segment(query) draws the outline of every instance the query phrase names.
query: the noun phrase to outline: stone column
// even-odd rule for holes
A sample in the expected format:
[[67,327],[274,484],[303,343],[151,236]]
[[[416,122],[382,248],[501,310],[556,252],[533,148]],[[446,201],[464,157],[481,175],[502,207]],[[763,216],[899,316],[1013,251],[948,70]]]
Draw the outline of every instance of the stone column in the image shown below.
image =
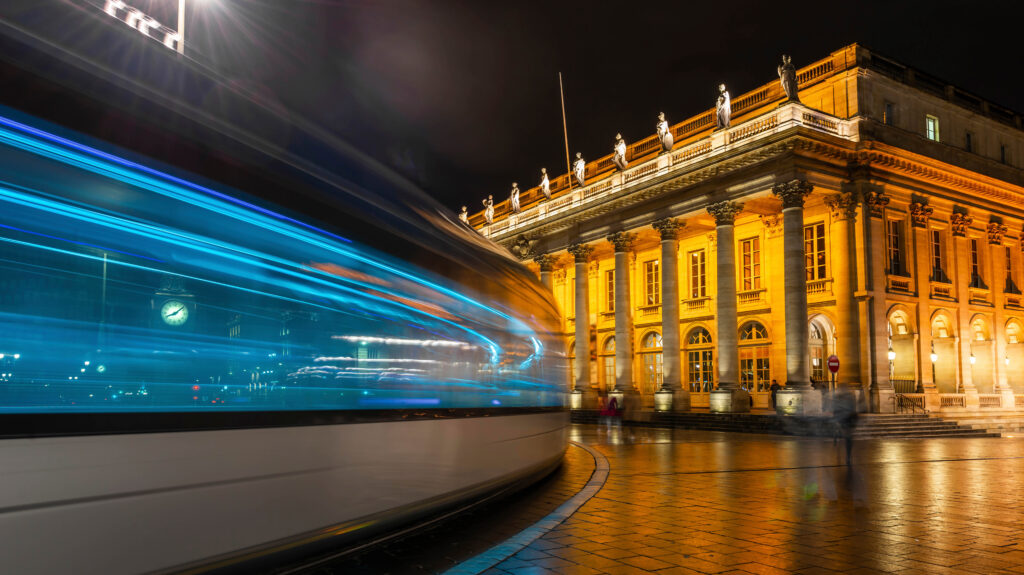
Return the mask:
[[653,223],[653,227],[661,234],[661,268],[663,360],[663,383],[660,390],[656,393],[655,408],[659,411],[688,411],[691,405],[689,388],[684,389],[682,385],[682,370],[680,336],[678,269],[678,232],[685,224],[678,220],[667,218]]
[[932,349],[930,306],[932,276],[934,275],[930,242],[929,221],[933,213],[933,207],[920,202],[911,202],[910,207],[911,222],[913,229],[911,239],[914,247],[907,250],[909,256],[915,258],[914,274],[917,286],[917,336],[916,359],[919,387],[919,391],[925,394],[925,408],[934,412],[940,411],[941,404],[934,381],[934,366],[930,360]]
[[710,411],[715,412],[749,412],[750,406],[749,393],[741,388],[739,384],[737,341],[738,333],[736,280],[734,226],[735,218],[742,208],[742,204],[730,201],[724,201],[709,206],[707,210],[716,220],[716,269],[717,275],[716,298],[717,334],[717,360],[719,380],[718,388],[710,393]]
[[574,244],[568,248],[569,253],[573,255],[575,260],[575,354],[574,393],[582,396],[577,404],[586,409],[596,409],[599,404],[597,391],[590,386],[590,328],[588,259],[593,251],[593,247],[585,244]]
[[869,370],[870,378],[871,412],[891,413],[895,410],[892,398],[894,394],[893,385],[889,378],[888,343],[888,328],[886,292],[885,230],[883,225],[886,207],[890,201],[889,197],[884,195],[880,187],[861,181],[862,211],[865,218],[865,257],[866,279],[865,288],[869,295],[865,311],[868,336],[866,343],[868,350],[867,357],[871,364]]
[[992,274],[992,280],[990,284],[993,307],[992,323],[990,327],[992,342],[992,360],[994,381],[993,392],[1002,394],[1002,408],[1013,408],[1015,399],[1012,389],[1008,384],[1007,375],[1007,367],[1004,361],[1007,353],[1007,346],[1005,322],[1006,257],[1003,242],[1004,237],[1009,228],[1000,221],[990,221],[987,227],[988,242]]
[[836,354],[840,361],[840,369],[837,375],[837,384],[846,386],[856,393],[861,392],[860,371],[860,358],[861,354],[859,324],[859,307],[854,295],[856,288],[856,256],[853,251],[852,233],[856,220],[857,197],[851,192],[847,191],[828,198],[826,202],[832,213],[832,272],[837,315]]
[[623,405],[624,395],[632,395],[636,392],[633,383],[632,322],[630,288],[630,262],[631,252],[636,235],[625,232],[618,232],[606,238],[614,245],[615,275],[615,362],[616,379],[614,391],[620,398],[619,404]]
[[960,376],[960,392],[965,395],[965,407],[970,410],[979,410],[979,402],[977,389],[973,383],[973,366],[970,362],[971,344],[974,338],[970,328],[971,311],[970,306],[970,290],[971,276],[970,247],[966,232],[973,221],[972,217],[961,211],[955,211],[951,215],[950,224],[953,234],[956,253],[954,259],[957,263],[958,321],[955,330],[957,337],[956,342],[959,347],[960,364],[958,372]]
[[803,222],[803,207],[805,198],[814,189],[810,183],[800,180],[792,180],[773,187],[773,193],[781,199],[783,204],[784,284],[786,293],[784,302],[786,323],[785,343],[786,349],[786,388],[777,394],[777,405],[788,413],[816,414],[821,412],[821,393],[811,388],[808,371],[809,351],[808,315]]
[[535,257],[533,261],[540,266],[540,278],[542,283],[550,290],[552,289],[552,274],[554,264],[557,258],[549,254],[543,254]]

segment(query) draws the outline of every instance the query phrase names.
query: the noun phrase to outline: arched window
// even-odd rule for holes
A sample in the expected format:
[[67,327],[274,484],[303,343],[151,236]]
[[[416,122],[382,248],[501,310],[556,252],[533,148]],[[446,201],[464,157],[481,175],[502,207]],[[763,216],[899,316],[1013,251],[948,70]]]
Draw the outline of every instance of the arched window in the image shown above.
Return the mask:
[[714,368],[712,342],[711,334],[704,327],[694,327],[688,334],[686,340],[687,344],[686,349],[688,381],[691,393],[707,393],[712,389]]
[[972,321],[971,326],[975,341],[988,341],[990,338],[987,322],[983,319],[979,317]]
[[614,337],[608,337],[605,341],[602,347],[602,363],[605,389],[610,390],[614,388],[616,379],[615,370],[615,342]]
[[829,355],[831,342],[829,341],[831,332],[829,320],[823,316],[817,315],[809,321],[809,333],[810,373],[812,379],[816,381],[828,381],[828,375],[826,371],[825,358]]
[[740,330],[740,341],[741,345],[739,349],[740,369],[740,381],[741,387],[749,392],[755,392],[766,393],[770,392],[771,375],[770,370],[770,346],[767,341],[768,337],[766,328],[756,320],[743,325]]
[[951,337],[951,332],[948,321],[945,317],[940,315],[935,317],[932,324],[932,338],[946,338]]
[[641,354],[643,358],[644,373],[643,374],[643,393],[653,393],[659,389],[663,380],[663,358],[662,347],[663,343],[661,334],[655,332],[651,332],[644,336],[641,342]]
[[1022,343],[1022,331],[1020,322],[1012,319],[1007,325],[1006,331],[1007,333],[1007,344],[1015,344]]

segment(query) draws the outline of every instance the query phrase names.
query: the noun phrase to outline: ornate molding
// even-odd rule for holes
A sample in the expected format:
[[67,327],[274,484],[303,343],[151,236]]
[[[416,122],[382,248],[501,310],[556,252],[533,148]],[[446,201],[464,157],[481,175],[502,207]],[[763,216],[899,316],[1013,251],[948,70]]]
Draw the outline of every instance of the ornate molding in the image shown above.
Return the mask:
[[857,200],[852,192],[843,192],[842,193],[831,195],[825,199],[826,206],[830,209],[833,219],[837,221],[848,220],[852,221],[856,219],[856,212]]
[[970,226],[973,221],[972,217],[964,213],[958,212],[953,212],[950,217],[950,223],[954,237],[966,237],[967,228]]
[[534,257],[534,262],[538,264],[541,272],[553,272],[553,267],[558,258],[550,254],[542,254]]
[[707,206],[708,213],[713,216],[716,222],[716,226],[730,225],[734,225],[735,219],[737,215],[743,209],[743,204],[735,201],[723,201]]
[[810,194],[813,189],[813,185],[807,181],[793,179],[795,180],[774,185],[772,189],[772,193],[781,199],[783,204],[783,209],[803,207],[806,196]]
[[1007,226],[999,222],[992,221],[987,225],[988,240],[990,245],[1001,245],[1004,237],[1008,230]]
[[536,239],[527,238],[525,235],[519,235],[509,248],[512,253],[521,260],[530,258],[533,254],[534,246],[538,243]]
[[782,225],[783,221],[782,215],[778,213],[774,214],[769,214],[761,215],[760,219],[764,228],[767,237],[776,237],[782,233],[783,229]]
[[586,263],[594,250],[592,246],[585,244],[580,244],[576,243],[569,246],[567,250],[573,256],[576,263]]
[[863,202],[868,208],[871,217],[878,218],[883,218],[886,206],[891,202],[889,197],[880,192],[869,190],[863,191]]
[[929,219],[934,211],[932,207],[926,204],[918,202],[914,202],[910,204],[910,213],[913,227],[927,228]]
[[652,227],[659,232],[662,240],[676,240],[678,237],[678,232],[685,226],[685,222],[681,220],[670,218],[666,218],[652,223]]
[[616,253],[631,251],[635,243],[636,235],[628,232],[620,231],[607,236],[607,241],[611,242],[614,246]]

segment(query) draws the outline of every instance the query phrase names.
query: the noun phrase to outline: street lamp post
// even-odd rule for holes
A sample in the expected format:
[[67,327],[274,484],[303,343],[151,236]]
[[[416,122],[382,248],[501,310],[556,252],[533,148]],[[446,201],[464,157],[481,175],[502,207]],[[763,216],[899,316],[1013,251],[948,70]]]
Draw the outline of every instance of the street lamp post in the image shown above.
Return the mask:
[[894,376],[894,361],[896,357],[896,353],[893,349],[890,341],[888,350],[887,355],[889,363],[889,379],[891,384]]
[[932,368],[932,383],[937,386],[937,383],[935,382],[936,364],[938,357],[935,351],[934,346],[934,340],[931,344],[931,348],[930,357]]

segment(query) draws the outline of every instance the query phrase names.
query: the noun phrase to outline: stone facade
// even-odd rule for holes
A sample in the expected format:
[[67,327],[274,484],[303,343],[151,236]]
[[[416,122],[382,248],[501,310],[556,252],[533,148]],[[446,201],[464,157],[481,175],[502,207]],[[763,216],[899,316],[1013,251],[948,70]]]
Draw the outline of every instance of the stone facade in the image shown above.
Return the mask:
[[827,381],[826,359],[837,354],[841,364],[836,384],[857,391],[865,409],[891,413],[900,403],[945,412],[1024,410],[1024,302],[1021,294],[1024,239],[1024,173],[1020,168],[1024,137],[1018,115],[854,45],[797,71],[800,102],[788,101],[777,81],[732,99],[732,126],[716,130],[711,109],[671,127],[675,146],[665,152],[654,133],[628,147],[629,168],[617,171],[608,156],[586,164],[586,187],[579,187],[564,174],[551,180],[551,200],[538,189],[523,191],[520,214],[501,204],[491,225],[478,213],[469,220],[482,234],[509,248],[527,238],[535,255],[533,268],[543,274],[564,314],[575,386],[593,401],[597,390],[638,393],[645,403],[664,409],[708,408],[729,411],[768,406],[773,379],[801,397],[803,412],[820,411],[820,394],[810,392],[811,381]]

